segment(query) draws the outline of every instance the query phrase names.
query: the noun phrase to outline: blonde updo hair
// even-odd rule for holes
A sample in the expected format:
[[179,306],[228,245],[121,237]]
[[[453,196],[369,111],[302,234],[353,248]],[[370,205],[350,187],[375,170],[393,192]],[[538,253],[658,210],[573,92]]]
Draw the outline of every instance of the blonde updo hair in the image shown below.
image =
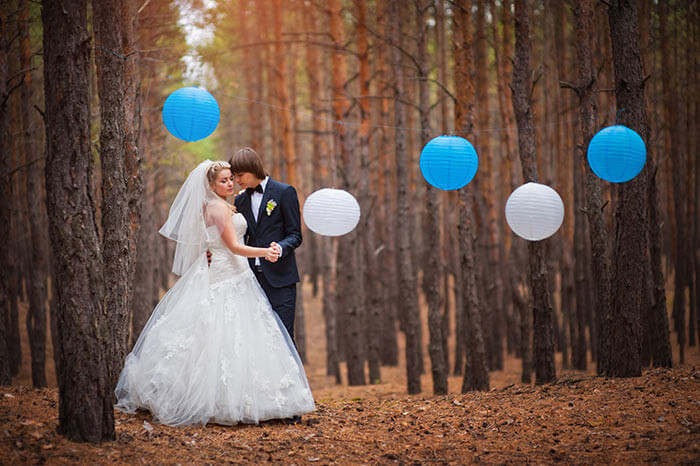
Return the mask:
[[214,161],[210,166],[207,171],[207,180],[211,186],[215,181],[219,172],[224,169],[231,169],[231,165],[225,161]]

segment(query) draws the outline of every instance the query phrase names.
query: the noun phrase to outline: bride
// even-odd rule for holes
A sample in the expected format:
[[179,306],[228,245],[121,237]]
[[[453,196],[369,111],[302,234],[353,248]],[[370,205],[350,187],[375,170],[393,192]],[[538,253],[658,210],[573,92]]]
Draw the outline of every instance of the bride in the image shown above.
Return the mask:
[[[303,367],[292,341],[267,299],[248,264],[247,257],[262,257],[274,261],[277,257],[276,245],[266,248],[246,247],[243,238],[247,227],[245,217],[224,200],[234,192],[229,163],[205,161],[194,169],[183,184],[170,210],[169,217],[159,233],[177,242],[172,272],[182,276],[157,305],[127,359],[116,387],[117,409],[130,413],[142,407],[152,413],[154,421],[169,425],[257,423],[262,420],[293,417],[314,410],[314,402]],[[207,248],[212,254],[210,267],[206,255]]]

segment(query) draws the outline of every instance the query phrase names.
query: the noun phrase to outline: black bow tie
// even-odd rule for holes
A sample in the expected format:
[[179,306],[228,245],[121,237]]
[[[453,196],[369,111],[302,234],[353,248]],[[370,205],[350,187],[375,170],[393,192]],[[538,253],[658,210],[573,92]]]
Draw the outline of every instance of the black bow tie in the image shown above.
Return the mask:
[[246,189],[246,193],[250,196],[252,196],[254,192],[264,193],[263,192],[263,188],[261,184],[254,188],[248,188]]

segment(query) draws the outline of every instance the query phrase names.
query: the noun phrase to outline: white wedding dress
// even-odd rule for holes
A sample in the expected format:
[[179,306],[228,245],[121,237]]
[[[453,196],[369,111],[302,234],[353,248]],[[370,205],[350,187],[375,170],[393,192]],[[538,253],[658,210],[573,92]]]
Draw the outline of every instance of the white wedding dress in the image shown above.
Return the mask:
[[[174,286],[159,303],[144,328],[133,350],[127,357],[115,391],[117,398],[117,409],[130,413],[141,407],[152,412],[154,421],[169,425],[257,423],[262,420],[291,417],[314,410],[314,402],[303,367],[292,341],[268,301],[244,257],[234,255],[213,230],[207,245],[212,254],[210,267],[205,254],[200,254]],[[244,215],[236,213],[232,217],[237,237],[242,244],[247,225]]]

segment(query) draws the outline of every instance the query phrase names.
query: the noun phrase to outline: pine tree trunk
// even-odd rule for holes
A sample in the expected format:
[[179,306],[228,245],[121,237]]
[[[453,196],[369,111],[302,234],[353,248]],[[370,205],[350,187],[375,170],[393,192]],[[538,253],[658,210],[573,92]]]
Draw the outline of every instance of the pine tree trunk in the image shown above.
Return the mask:
[[683,176],[686,172],[683,162],[683,156],[679,150],[680,143],[678,135],[678,107],[675,94],[675,73],[671,60],[674,48],[668,33],[668,17],[667,2],[659,2],[659,9],[661,57],[661,66],[664,71],[662,82],[664,109],[664,150],[671,163],[673,204],[675,227],[675,248],[673,308],[673,316],[675,320],[678,333],[679,357],[680,364],[685,363],[685,355],[686,333],[685,291],[687,279],[686,265],[685,212],[684,199],[689,193],[682,192]]
[[376,193],[370,189],[370,181],[378,170],[372,166],[370,152],[370,129],[371,125],[370,92],[370,69],[366,3],[361,0],[355,0],[354,4],[357,15],[357,28],[356,33],[359,64],[359,77],[360,97],[359,101],[360,121],[359,129],[360,159],[360,169],[358,183],[359,201],[363,214],[358,227],[363,232],[360,241],[360,257],[364,265],[364,289],[366,297],[364,306],[366,310],[365,331],[370,384],[381,382],[380,334],[381,317],[380,298],[382,291],[378,285],[378,264],[373,252],[376,248],[376,219],[374,206],[377,198]]
[[[104,308],[104,284],[99,240],[95,217],[92,156],[90,146],[89,91],[90,49],[85,0],[73,0],[61,2],[45,2],[42,10],[44,57],[45,113],[47,149],[46,178],[53,273],[56,279],[58,330],[61,347],[59,386],[59,432],[72,440],[98,442],[114,438],[112,396],[107,396],[108,379],[105,368],[106,340],[112,337]],[[65,66],[65,57],[71,57],[71,66]]]
[[[424,270],[422,275],[423,283],[423,289],[428,306],[429,348],[433,386],[433,392],[437,395],[447,394],[448,389],[447,372],[444,349],[443,321],[440,291],[440,283],[443,275],[439,247],[435,247],[432,241],[430,246],[424,248],[425,256],[423,260]],[[419,107],[421,134],[421,147],[430,141],[429,100],[427,45],[427,35],[426,14],[430,4],[425,0],[419,0],[414,3],[416,12],[417,40],[417,59],[419,86]],[[427,184],[426,189],[426,213],[423,217],[424,238],[440,239],[439,196],[438,189]]]
[[[391,144],[388,127],[394,124],[390,114],[390,98],[377,99],[378,109],[377,126],[381,127],[377,139],[379,191],[379,199],[385,200],[377,206],[377,218],[380,222],[380,233],[383,249],[378,257],[381,263],[380,268],[381,286],[383,290],[382,301],[382,317],[380,341],[380,356],[382,365],[397,366],[399,358],[397,321],[399,301],[399,285],[396,249],[395,216],[397,201],[395,197],[396,189],[396,173],[394,169]],[[390,59],[388,52],[392,47],[380,41],[378,45],[376,62],[379,76],[378,82],[379,88],[378,94],[384,96],[393,95],[394,91],[389,65]],[[376,6],[378,15],[375,27],[388,33],[389,9],[386,0],[378,0]]]
[[[127,56],[129,52],[123,43],[131,44],[123,35],[123,21],[129,0],[121,0],[117,5],[93,0],[93,25],[95,37],[95,53],[101,121],[100,144],[100,157],[102,172],[102,218],[103,240],[102,248],[105,291],[105,307],[108,323],[105,329],[110,335],[104,342],[107,346],[104,364],[108,378],[105,387],[105,411],[112,409],[114,389],[127,352],[129,342],[130,302],[134,272],[135,234],[140,221],[138,212],[132,215],[132,205],[141,204],[139,200],[130,198],[130,186],[133,182],[140,183],[138,173],[138,153],[133,122],[135,103],[134,69],[135,56]],[[119,12],[118,20],[114,18],[114,9]],[[127,167],[127,159],[131,165],[130,171]],[[104,425],[105,432],[109,429],[109,425]]]
[[[531,86],[529,12],[529,2],[525,0],[515,0],[515,33],[516,39],[512,86],[513,96],[513,106],[518,129],[518,142],[524,182],[537,182],[538,178],[534,124],[531,103]],[[540,242],[528,242],[529,262],[528,277],[531,293],[530,300],[533,318],[534,334],[534,366],[537,384],[551,382],[555,377],[553,311],[551,306],[544,250],[544,244]]]
[[[440,252],[440,259],[446,265],[443,270],[442,283],[443,308],[442,323],[443,353],[446,367],[449,372],[450,364],[449,351],[450,323],[450,316],[453,308],[451,301],[450,274],[454,275],[454,271],[447,259],[451,256],[447,248],[455,242],[446,240],[451,230],[447,220],[447,201],[449,193],[445,192],[440,192],[438,197],[439,217],[442,223],[440,241],[442,246]],[[435,5],[435,40],[436,52],[434,56],[434,65],[437,69],[439,82],[443,84],[448,83],[447,70],[447,54],[448,46],[446,37],[445,0],[436,0]],[[441,91],[439,108],[440,112],[440,133],[444,134],[448,130],[449,118],[448,98]]]
[[395,154],[397,205],[397,211],[395,227],[399,281],[398,291],[399,295],[399,308],[404,316],[406,343],[405,351],[406,355],[407,387],[409,394],[421,393],[421,381],[420,342],[418,329],[419,321],[419,314],[416,278],[413,265],[410,232],[410,218],[407,213],[411,210],[408,188],[409,178],[408,171],[406,121],[404,74],[401,64],[401,52],[397,47],[402,43],[400,35],[402,24],[399,0],[389,0],[388,6],[389,16],[387,24],[389,40],[396,46],[391,48],[391,62],[394,78]]
[[[579,202],[585,207],[590,227],[590,238],[595,296],[595,315],[599,318],[610,313],[610,261],[607,247],[608,241],[608,233],[603,213],[602,181],[593,173],[585,159],[585,153],[597,126],[596,119],[595,79],[592,56],[593,0],[578,0],[574,10],[575,19],[576,59],[579,85],[575,90],[578,98],[580,130],[583,142],[582,147],[576,151],[577,174],[574,178],[575,189],[583,190]],[[586,242],[583,236],[585,227],[580,209],[576,207],[575,218],[576,271],[577,283],[576,308],[577,332],[574,344],[574,368],[581,370],[586,368],[585,316],[588,311],[583,305],[589,301],[579,291],[578,282],[581,277],[587,275],[581,254],[585,253]],[[579,180],[582,170],[585,174],[583,185]]]
[[24,163],[30,173],[26,178],[26,192],[36,197],[28,203],[28,219],[30,243],[29,267],[32,271],[32,278],[27,281],[29,304],[26,321],[31,353],[32,383],[35,388],[47,387],[45,371],[47,300],[48,245],[47,240],[47,220],[44,202],[44,186],[40,177],[32,176],[32,172],[40,173],[43,168],[43,161],[35,162],[37,152],[34,143],[36,136],[34,132],[37,125],[33,117],[35,113],[33,106],[33,78],[31,68],[31,47],[29,31],[29,1],[22,0],[19,11],[20,67],[24,72],[21,93],[21,111]]
[[323,291],[322,307],[326,326],[326,374],[330,376],[334,376],[337,384],[342,383],[339,365],[338,340],[337,317],[336,297],[337,279],[337,241],[327,237],[323,237],[321,241],[321,250],[323,251],[321,256],[323,267],[322,271]]
[[[485,239],[487,264],[485,268],[488,288],[484,290],[487,298],[485,313],[491,316],[491,325],[489,330],[491,334],[490,362],[489,366],[491,370],[502,370],[504,362],[503,331],[505,324],[505,315],[503,301],[503,281],[499,269],[499,232],[496,211],[496,199],[495,188],[496,170],[499,161],[495,151],[491,151],[491,143],[492,133],[483,131],[476,141],[479,148],[480,170],[481,189],[485,206]],[[476,33],[475,50],[477,111],[479,128],[487,131],[490,127],[489,81],[489,61],[486,13],[487,8],[485,0],[479,0],[475,20]]]
[[[364,361],[365,357],[363,332],[364,322],[364,278],[360,272],[359,257],[361,253],[359,233],[356,229],[338,239],[338,285],[337,289],[339,308],[344,312],[343,325],[347,344],[345,350],[348,373],[348,384],[353,385],[365,385]],[[343,123],[350,122],[350,105],[345,89],[347,74],[347,66],[343,50],[344,42],[344,33],[341,12],[341,4],[339,0],[332,0],[329,4],[329,24],[331,39],[335,47],[332,54],[332,75],[334,119],[339,122],[338,127],[342,168],[342,188],[350,192],[356,192],[358,175],[358,164],[356,155],[354,125]]]
[[[632,180],[618,186],[615,249],[613,260],[612,286],[614,291],[610,318],[603,320],[600,360],[604,375],[635,377],[641,375],[640,347],[641,343],[641,313],[644,270],[648,263],[646,251],[648,223],[647,214],[647,191],[650,159],[643,172]],[[644,81],[639,50],[639,34],[637,22],[638,2],[627,0],[612,0],[608,12],[615,79],[615,91],[620,123],[636,131],[645,141],[649,140],[649,125],[645,107],[644,90]]]
[[273,0],[272,6],[274,39],[274,61],[275,65],[272,71],[274,74],[274,90],[278,107],[278,126],[281,139],[281,155],[284,162],[286,178],[285,182],[293,186],[297,186],[298,182],[297,171],[297,161],[294,144],[291,122],[291,115],[290,111],[285,70],[285,47],[283,43],[282,30],[282,19],[283,5],[281,0]]
[[[463,337],[466,341],[466,361],[462,389],[463,393],[474,390],[489,390],[489,376],[487,368],[487,357],[484,342],[477,286],[477,271],[475,265],[473,207],[474,203],[472,191],[474,187],[469,185],[459,190],[459,206],[460,218],[458,226],[458,238],[463,291],[462,304]],[[467,138],[472,136],[475,117],[474,104],[475,94],[474,79],[472,71],[474,61],[472,47],[471,2],[463,0],[455,3],[454,26],[455,80],[456,85],[455,124],[459,136]]]
[[[10,225],[11,185],[9,181],[11,166],[9,121],[7,80],[8,76],[8,57],[9,45],[7,37],[7,5],[3,5],[0,9],[0,177],[1,181],[0,186],[0,238],[10,238]],[[0,272],[0,386],[6,386],[11,384],[11,356],[9,343],[10,325],[10,290],[8,270],[7,266],[1,266]],[[0,250],[0,264],[9,264],[9,248],[3,246]]]

